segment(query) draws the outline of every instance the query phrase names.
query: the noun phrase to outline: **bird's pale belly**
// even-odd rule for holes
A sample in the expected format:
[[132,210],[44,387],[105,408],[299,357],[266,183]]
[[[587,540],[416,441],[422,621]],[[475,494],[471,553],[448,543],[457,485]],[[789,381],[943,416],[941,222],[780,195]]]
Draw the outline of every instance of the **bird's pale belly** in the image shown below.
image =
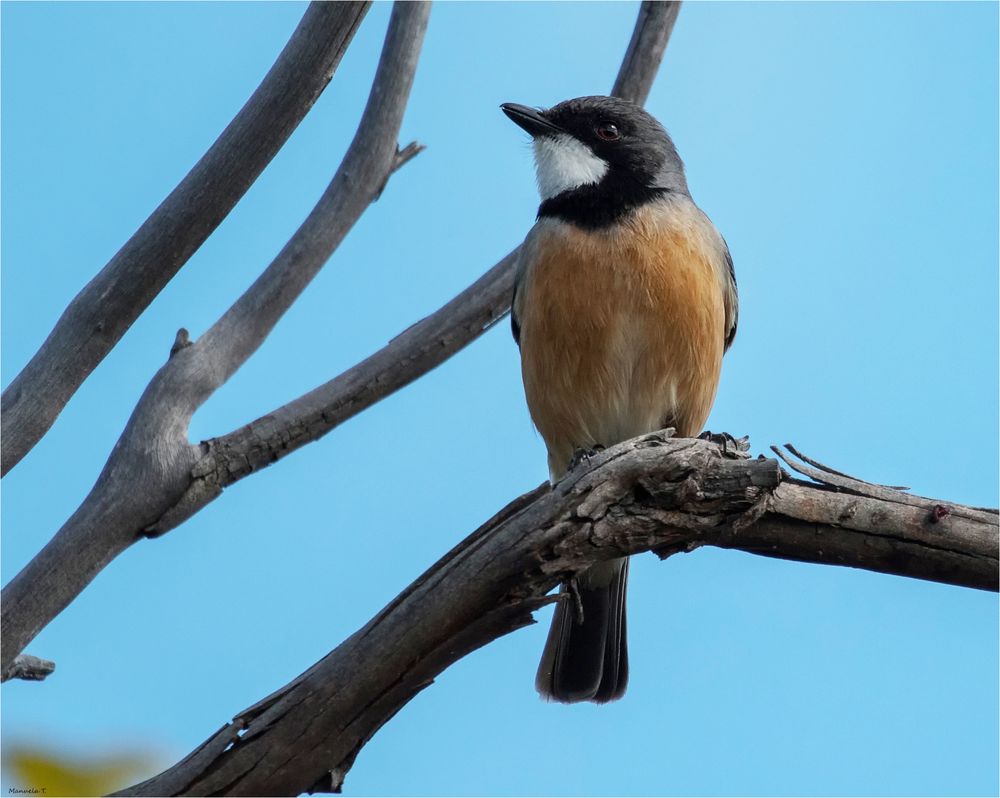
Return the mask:
[[670,207],[642,211],[616,232],[583,230],[556,221],[537,231],[533,260],[518,292],[523,380],[530,413],[549,450],[549,465],[553,479],[562,475],[576,449],[606,446],[666,426],[674,426],[681,437],[697,435],[707,419],[718,385],[724,341],[724,308],[719,276],[721,252],[714,231],[704,229],[701,219]]

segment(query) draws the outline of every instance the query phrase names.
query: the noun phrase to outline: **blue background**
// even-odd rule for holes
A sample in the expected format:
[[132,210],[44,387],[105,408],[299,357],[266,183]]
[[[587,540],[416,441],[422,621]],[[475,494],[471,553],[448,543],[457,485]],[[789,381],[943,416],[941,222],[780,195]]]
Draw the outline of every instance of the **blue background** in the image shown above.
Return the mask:
[[[785,441],[848,473],[971,505],[997,505],[998,12],[996,4],[689,4],[683,8],[648,107],[669,128],[687,165],[692,193],[730,242],[741,287],[741,329],[728,356],[710,427],[750,435],[756,452]],[[364,748],[346,782],[348,794],[995,795],[998,790],[997,597],[993,594],[840,568],[809,566],[713,549],[658,562],[651,554],[635,558],[630,595],[632,682],[625,700],[605,707],[545,705],[535,697],[532,680],[549,618],[466,657],[409,705]],[[239,483],[184,527],[125,552],[28,649],[59,664],[47,683],[3,686],[3,741],[42,743],[83,758],[129,747],[170,765],[236,713],[296,675],[365,622],[447,549],[513,497],[546,478],[545,450],[524,409],[516,349],[503,323],[429,375],[286,460]],[[2,4],[3,380],[6,385],[36,350],[66,305],[204,152],[256,86],[300,18],[301,4]],[[520,241],[532,223],[537,200],[527,138],[496,109],[503,100],[538,105],[609,90],[635,21],[635,4],[447,4],[435,7],[400,141],[421,140],[429,149],[399,172],[260,351],[194,418],[193,440],[224,433],[336,375],[453,296]],[[3,580],[9,580],[83,500],[146,382],[165,358],[178,326],[202,333],[274,256],[323,191],[355,129],[379,54],[390,6],[374,6],[328,90],[250,192],[73,398],[49,434],[3,482]]]

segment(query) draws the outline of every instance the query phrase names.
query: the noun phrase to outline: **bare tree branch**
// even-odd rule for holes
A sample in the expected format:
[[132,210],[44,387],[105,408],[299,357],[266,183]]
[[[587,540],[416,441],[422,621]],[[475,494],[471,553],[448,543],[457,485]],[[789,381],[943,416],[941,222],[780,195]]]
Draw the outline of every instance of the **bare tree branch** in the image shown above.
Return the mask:
[[681,5],[680,0],[643,0],[632,37],[611,94],[641,104],[645,103],[661,62]]
[[[327,434],[332,429],[425,374],[471,343],[509,312],[513,288],[513,269],[518,255],[515,249],[468,288],[434,313],[411,326],[375,354],[321,386],[233,432],[205,442],[206,454],[193,469],[191,485],[177,504],[169,508],[149,530],[151,534],[163,534],[186,520],[220,495],[224,488]],[[657,73],[681,3],[646,1],[640,8],[634,31],[612,93],[639,102],[645,101]]]
[[[262,307],[261,325],[272,324],[281,313],[279,275],[286,275],[288,291],[301,290],[317,260],[289,243],[261,279],[198,342],[191,344],[185,331],[179,332],[168,362],[150,383],[90,495],[44,549],[4,588],[2,610],[3,641],[0,668],[20,652],[104,567],[142,535],[158,535],[173,528],[218,496],[224,487],[309,442],[423,374],[471,342],[509,311],[515,253],[511,253],[447,305],[401,334],[386,347],[333,380],[268,415],[232,433],[194,447],[187,442],[187,424],[194,411],[253,350],[266,333],[261,326],[244,331],[238,321],[256,317],[258,301]],[[663,50],[654,54],[630,53],[630,69],[641,70],[642,78],[632,82],[636,92],[648,92]],[[300,229],[304,241],[336,243],[344,233],[335,220],[325,225],[308,221]],[[390,173],[415,154],[414,144],[396,152],[376,185],[379,191]],[[658,37],[645,32],[638,38],[643,42],[665,41],[670,28],[663,26]],[[328,213],[341,205],[328,191],[320,201]],[[645,30],[661,18],[641,13],[636,27]],[[344,179],[341,183],[371,198],[371,186],[361,187]],[[307,263],[298,271],[291,264],[302,256]],[[342,166],[337,175],[362,174]],[[376,84],[369,104],[382,93]]]
[[191,480],[184,494],[175,502],[165,507],[161,516],[148,529],[149,534],[160,535],[174,528],[219,496],[226,487],[260,469],[276,462],[299,448],[320,438],[337,426],[423,375],[471,342],[508,312],[513,288],[513,263],[517,253],[511,253],[476,282],[437,311],[409,328],[376,353],[332,380],[285,405],[228,434],[202,443],[204,454],[191,470]]
[[43,437],[70,398],[144,310],[238,202],[309,111],[329,81],[367,11],[370,2],[312,3],[276,62],[252,96],[204,156],[100,272],[76,295],[36,354],[2,394],[2,474],[6,474]]
[[0,676],[0,681],[6,681],[10,679],[16,679],[32,681],[41,681],[54,672],[56,666],[54,662],[31,655],[21,654],[14,658],[11,664]]
[[429,13],[427,3],[398,3],[394,8],[381,59],[366,109],[352,144],[326,192],[286,246],[246,293],[195,343],[188,342],[186,331],[179,332],[168,360],[147,387],[95,485],[80,507],[45,547],[2,591],[2,669],[115,557],[136,541],[183,495],[203,448],[188,442],[187,427],[194,412],[252,354],[334,250],[398,164],[396,140],[412,82]]
[[[708,545],[811,562],[826,562],[997,590],[998,540],[997,514],[909,495],[874,497],[884,489],[852,478],[851,486],[799,482],[784,475],[777,461],[727,456],[715,444],[700,440],[674,439],[662,431],[612,447],[550,489],[546,484],[511,503],[428,570],[371,621],[297,679],[241,713],[183,761],[150,780],[122,791],[119,795],[294,795],[304,791],[337,791],[361,748],[385,722],[448,666],[480,646],[532,622],[530,612],[551,600],[544,597],[552,588],[599,560],[652,550],[662,557]],[[936,519],[938,505],[950,510]]]

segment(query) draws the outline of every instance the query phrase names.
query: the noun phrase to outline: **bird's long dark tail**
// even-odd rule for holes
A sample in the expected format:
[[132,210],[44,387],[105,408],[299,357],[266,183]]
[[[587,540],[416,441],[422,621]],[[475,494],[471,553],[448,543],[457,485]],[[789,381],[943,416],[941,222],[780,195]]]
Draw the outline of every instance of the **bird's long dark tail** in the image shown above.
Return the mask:
[[558,603],[536,678],[536,688],[543,698],[565,703],[588,701],[604,703],[623,697],[628,681],[628,664],[626,626],[626,591],[629,559],[623,558],[595,564],[576,579],[579,603],[564,584],[562,591],[570,594]]

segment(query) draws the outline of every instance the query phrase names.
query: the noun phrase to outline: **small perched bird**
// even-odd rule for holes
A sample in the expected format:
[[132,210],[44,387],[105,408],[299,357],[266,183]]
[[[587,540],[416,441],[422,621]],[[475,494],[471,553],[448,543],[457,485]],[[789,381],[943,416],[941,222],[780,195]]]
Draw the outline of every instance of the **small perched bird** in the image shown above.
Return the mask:
[[[681,437],[695,437],[707,419],[719,381],[722,357],[736,333],[738,307],[737,290],[731,257],[724,239],[690,196],[681,159],[663,126],[640,106],[614,97],[594,96],[567,100],[545,111],[507,102],[500,109],[532,137],[541,202],[535,223],[519,252],[511,320],[514,338],[520,347],[524,388],[530,414],[547,447],[549,471],[553,484],[566,473],[575,455],[669,426]],[[557,605],[535,684],[542,697],[562,702],[608,702],[622,697],[628,682],[625,599],[628,559],[620,558],[597,563],[578,576],[571,587],[574,597]]]

